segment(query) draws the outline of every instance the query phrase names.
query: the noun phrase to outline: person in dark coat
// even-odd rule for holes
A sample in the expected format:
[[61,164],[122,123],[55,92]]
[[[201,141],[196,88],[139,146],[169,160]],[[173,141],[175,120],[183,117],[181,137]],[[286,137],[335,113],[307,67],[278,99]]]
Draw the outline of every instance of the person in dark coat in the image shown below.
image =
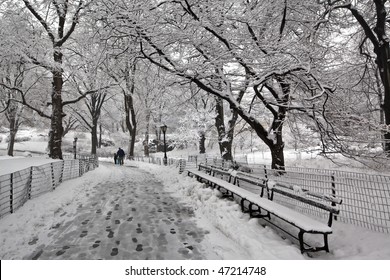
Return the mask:
[[118,159],[117,153],[114,153],[114,164],[117,164],[117,157]]
[[125,153],[121,148],[119,148],[116,154],[117,154],[118,160],[118,164],[123,165],[124,161]]

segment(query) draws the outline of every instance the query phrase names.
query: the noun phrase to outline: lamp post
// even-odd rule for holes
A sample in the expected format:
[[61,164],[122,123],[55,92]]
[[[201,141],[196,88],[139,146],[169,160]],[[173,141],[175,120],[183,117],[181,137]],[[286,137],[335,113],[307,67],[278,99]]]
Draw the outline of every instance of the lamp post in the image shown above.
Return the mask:
[[75,160],[76,158],[77,144],[77,142],[78,138],[76,137],[75,136],[73,143],[74,158]]
[[167,152],[166,143],[166,134],[167,126],[164,124],[165,125],[161,126],[161,129],[163,133],[164,149],[164,161],[163,159],[164,165],[167,165],[167,157],[166,150]]

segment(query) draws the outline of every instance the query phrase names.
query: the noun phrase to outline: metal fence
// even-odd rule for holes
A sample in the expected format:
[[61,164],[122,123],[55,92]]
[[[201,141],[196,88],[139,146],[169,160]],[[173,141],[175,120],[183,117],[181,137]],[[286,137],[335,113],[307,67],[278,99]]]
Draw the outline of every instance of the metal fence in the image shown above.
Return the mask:
[[[181,174],[184,170],[190,166],[192,166],[196,167],[196,165],[191,163],[190,162],[187,167],[187,161],[187,160],[180,158],[167,158],[167,165],[170,166],[174,166],[179,169],[179,173]],[[149,157],[139,156],[135,156],[131,158],[133,159],[132,160],[144,162],[154,164],[160,165],[164,165],[164,161],[163,157]]]
[[67,159],[38,166],[32,166],[28,168],[8,174],[0,176],[0,218],[15,211],[23,205],[28,200],[55,189],[61,182],[81,176],[85,173],[96,168],[98,165],[98,161],[97,157],[81,157],[77,159]]
[[[295,186],[297,191],[304,189],[314,192],[334,195],[343,200],[342,204],[339,206],[340,214],[334,218],[338,221],[363,227],[377,232],[390,233],[390,176],[377,174],[369,174],[336,170],[292,167],[285,167],[285,172],[275,172],[270,166],[262,165],[248,165],[248,176],[253,176],[257,178],[267,178],[269,183],[280,183]],[[299,211],[308,213],[322,218],[323,214],[314,208],[313,209],[292,199],[288,199],[276,196],[275,199],[282,203]],[[204,164],[227,168],[231,167],[231,162],[226,162],[219,158],[206,158]],[[243,183],[242,187],[247,189],[256,193],[260,193],[260,189],[255,186]]]

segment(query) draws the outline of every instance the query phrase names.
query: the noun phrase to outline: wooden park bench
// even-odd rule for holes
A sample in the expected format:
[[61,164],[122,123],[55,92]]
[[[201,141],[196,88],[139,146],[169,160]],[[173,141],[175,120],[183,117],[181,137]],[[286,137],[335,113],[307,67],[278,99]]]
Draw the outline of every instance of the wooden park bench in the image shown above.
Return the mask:
[[[241,206],[242,211],[247,213],[254,218],[265,218],[268,222],[297,239],[299,242],[301,253],[308,252],[314,252],[324,250],[329,253],[328,235],[332,233],[332,222],[334,218],[339,212],[335,204],[342,204],[342,200],[337,198],[332,195],[327,195],[311,192],[300,188],[298,193],[295,187],[277,183],[271,185],[266,178],[262,179],[242,173],[203,165],[199,165],[199,170],[188,170],[188,175],[197,178],[198,181],[203,182],[211,187],[216,188],[222,193],[224,197],[229,197],[238,200]],[[280,195],[304,204],[321,209],[328,215],[328,223],[320,221],[286,206],[274,201],[275,194]],[[307,244],[304,240],[304,234],[323,234],[323,245],[318,247],[314,247]],[[271,220],[272,216],[277,217],[281,220],[299,229],[298,236],[295,236],[285,229]],[[240,182],[245,182],[260,187],[262,193],[258,194],[240,187]],[[227,180],[216,177],[217,175],[226,176]]]

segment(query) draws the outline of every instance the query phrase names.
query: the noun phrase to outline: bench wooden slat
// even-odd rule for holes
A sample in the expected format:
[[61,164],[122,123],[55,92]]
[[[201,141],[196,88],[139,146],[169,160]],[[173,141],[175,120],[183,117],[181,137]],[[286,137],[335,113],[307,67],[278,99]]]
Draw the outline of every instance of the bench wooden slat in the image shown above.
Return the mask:
[[[335,203],[340,204],[342,203],[342,199],[338,198],[332,196],[319,193],[316,193],[305,189],[301,189],[303,193],[304,193],[311,196],[324,200]],[[274,186],[279,187],[286,188],[284,189],[294,190],[294,187],[292,186],[280,183],[276,183]]]
[[272,191],[276,193],[278,193],[296,200],[300,201],[304,203],[310,204],[316,207],[327,211],[334,214],[339,214],[340,210],[336,207],[332,207],[331,205],[327,205],[319,202],[308,199],[303,196],[279,189],[273,188]]
[[[329,253],[328,239],[328,235],[332,233],[332,227],[333,215],[340,213],[335,204],[341,204],[342,200],[334,196],[333,194],[329,195],[314,192],[295,186],[282,184],[278,182],[271,182],[266,178],[258,178],[255,176],[240,172],[230,170],[220,169],[216,167],[211,167],[200,164],[199,171],[190,170],[187,174],[196,176],[200,182],[202,180],[210,185],[218,188],[225,196],[234,197],[239,197],[242,210],[249,213],[251,217],[260,218],[268,218],[268,222],[276,227],[293,236],[292,234],[283,229],[277,224],[271,221],[271,215],[276,217],[298,228],[299,232],[297,238],[299,242],[301,252],[311,252],[324,250]],[[328,212],[329,216],[327,224],[305,214],[296,211],[273,200],[275,193]],[[323,246],[317,247],[305,246],[304,237],[304,233],[323,234]],[[261,195],[254,193],[239,186],[240,180],[256,186],[261,186]],[[229,176],[229,182],[213,176],[216,174]],[[232,185],[230,182],[232,178],[235,178]],[[263,196],[265,189],[267,193],[266,197]],[[325,203],[331,201],[331,206]],[[209,175],[200,170],[205,170]]]
[[266,198],[261,197],[251,192],[218,178],[216,178],[201,171],[190,171],[193,175],[199,176],[210,182],[215,184],[247,200],[256,204],[261,208],[273,214],[306,231],[307,232],[330,233],[332,232],[332,228],[319,221],[311,218],[300,213],[296,212],[289,208],[279,204]]

